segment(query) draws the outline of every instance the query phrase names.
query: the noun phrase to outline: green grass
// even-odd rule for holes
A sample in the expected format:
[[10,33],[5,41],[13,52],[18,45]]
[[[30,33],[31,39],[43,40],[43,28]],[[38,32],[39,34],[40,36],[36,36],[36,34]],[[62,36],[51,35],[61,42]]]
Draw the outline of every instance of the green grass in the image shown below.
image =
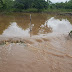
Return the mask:
[[38,12],[38,9],[34,8],[29,8],[31,9],[22,10],[22,12]]
[[13,9],[9,11],[10,10],[6,11],[8,10],[5,10],[1,12],[4,13],[8,14],[12,12],[27,12],[27,13],[31,12],[36,13],[34,12],[39,12],[52,13],[63,13],[61,12],[65,13],[68,12],[66,13],[72,12],[72,9],[49,9],[51,8],[45,9],[38,9],[34,8],[24,9],[17,9],[13,8]]
[[45,10],[43,11],[45,12],[72,12],[72,9],[47,9]]

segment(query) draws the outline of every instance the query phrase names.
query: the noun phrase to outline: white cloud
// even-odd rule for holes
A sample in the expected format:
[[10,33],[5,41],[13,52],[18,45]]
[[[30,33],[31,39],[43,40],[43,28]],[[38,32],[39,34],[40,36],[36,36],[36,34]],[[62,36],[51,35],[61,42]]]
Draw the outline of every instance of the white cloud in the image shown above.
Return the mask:
[[[65,2],[70,0],[49,0],[54,3],[61,2]],[[48,0],[46,0],[46,1],[47,1]]]

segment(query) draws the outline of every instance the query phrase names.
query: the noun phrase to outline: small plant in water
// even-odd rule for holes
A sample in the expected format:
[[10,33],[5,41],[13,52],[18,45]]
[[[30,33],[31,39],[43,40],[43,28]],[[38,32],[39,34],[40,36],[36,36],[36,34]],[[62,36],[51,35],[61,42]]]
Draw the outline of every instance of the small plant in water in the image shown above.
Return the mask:
[[69,33],[69,35],[72,39],[72,29]]

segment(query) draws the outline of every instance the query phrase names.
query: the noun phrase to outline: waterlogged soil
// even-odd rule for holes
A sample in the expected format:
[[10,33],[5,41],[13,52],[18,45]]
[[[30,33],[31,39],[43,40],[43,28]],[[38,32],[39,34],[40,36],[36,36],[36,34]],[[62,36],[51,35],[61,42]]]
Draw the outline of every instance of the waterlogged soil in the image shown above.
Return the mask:
[[[30,27],[30,15],[28,12],[27,14],[23,13],[16,13],[12,15],[0,15],[0,72],[72,72],[72,38],[70,38],[68,34],[72,29],[72,16],[57,15],[49,14],[32,13],[32,23]],[[31,32],[30,30],[31,27]]]

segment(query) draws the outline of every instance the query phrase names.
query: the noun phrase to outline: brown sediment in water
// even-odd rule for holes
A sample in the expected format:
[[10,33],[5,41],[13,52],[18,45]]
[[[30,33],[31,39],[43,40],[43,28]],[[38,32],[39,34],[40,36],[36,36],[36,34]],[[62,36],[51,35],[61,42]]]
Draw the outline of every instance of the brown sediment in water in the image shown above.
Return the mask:
[[38,42],[41,43],[43,41],[39,39],[34,39]]
[[[14,13],[13,15],[5,15],[1,16],[0,14],[0,72],[72,72],[72,38],[71,40],[70,36],[65,35],[61,35],[64,33],[65,34],[71,30],[69,29],[72,29],[71,25],[72,23],[72,17],[70,16],[56,15],[41,13],[32,13],[32,29],[31,33],[29,32],[30,14],[30,13]],[[58,32],[54,34],[54,31]],[[30,34],[31,36],[29,39]]]
[[16,38],[12,39],[14,38],[11,38],[7,39],[3,40],[5,39],[1,40],[0,41],[0,46],[3,42],[3,44],[10,43],[24,43],[24,40],[18,39],[19,38],[14,39]]
[[50,40],[46,38],[41,38],[45,41],[50,41]]
[[[27,39],[18,38],[19,42],[21,43],[16,44],[18,43],[12,43],[1,45],[0,46],[0,72],[72,72],[72,41],[71,39],[67,39],[67,36],[61,35],[62,36],[57,36],[42,38],[32,38],[34,39],[30,38],[31,39],[27,38]],[[17,38],[15,39],[16,38],[12,39],[11,37],[11,40],[17,40]],[[22,39],[24,43],[22,43],[19,41],[22,41]],[[10,38],[8,41],[9,43]]]
[[33,42],[29,40],[25,40],[25,43],[32,44],[33,44]]

